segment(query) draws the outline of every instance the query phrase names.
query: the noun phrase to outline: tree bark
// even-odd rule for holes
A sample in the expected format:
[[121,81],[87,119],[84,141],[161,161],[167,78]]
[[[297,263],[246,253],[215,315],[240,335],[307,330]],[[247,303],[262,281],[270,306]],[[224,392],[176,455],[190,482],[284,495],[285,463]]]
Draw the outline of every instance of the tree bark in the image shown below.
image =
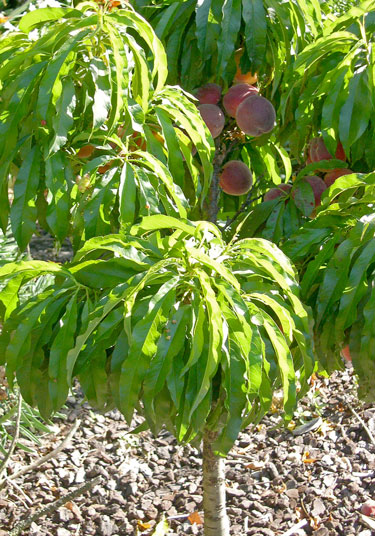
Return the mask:
[[216,434],[206,429],[203,439],[203,499],[204,521],[204,536],[229,536],[229,519],[226,512],[225,479],[225,458],[215,455],[212,449],[212,444],[216,438]]

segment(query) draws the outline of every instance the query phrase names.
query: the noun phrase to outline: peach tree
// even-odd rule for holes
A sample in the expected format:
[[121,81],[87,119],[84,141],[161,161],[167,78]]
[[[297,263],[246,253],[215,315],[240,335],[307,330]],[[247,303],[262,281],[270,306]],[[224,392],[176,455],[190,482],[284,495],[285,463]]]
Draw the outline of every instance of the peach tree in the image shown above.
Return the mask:
[[[75,258],[65,265],[35,260],[5,263],[0,267],[1,363],[6,365],[9,382],[18,384],[25,399],[47,417],[62,406],[76,377],[91,405],[103,411],[118,407],[130,424],[136,409],[156,435],[164,426],[181,442],[203,442],[205,536],[228,536],[230,527],[225,511],[223,461],[242,428],[258,422],[270,409],[274,390],[282,389],[285,421],[291,420],[298,399],[307,391],[312,370],[331,371],[342,366],[340,351],[350,356],[359,379],[360,395],[372,399],[374,394],[367,372],[373,369],[374,282],[374,156],[371,146],[374,136],[374,3],[368,0],[353,7],[348,3],[246,0],[135,2],[86,1],[70,7],[36,9],[26,14],[0,38],[0,222],[5,233],[9,223],[22,252],[39,227],[54,236],[57,246],[69,238]],[[22,297],[23,286],[38,279],[40,292],[26,301]]]

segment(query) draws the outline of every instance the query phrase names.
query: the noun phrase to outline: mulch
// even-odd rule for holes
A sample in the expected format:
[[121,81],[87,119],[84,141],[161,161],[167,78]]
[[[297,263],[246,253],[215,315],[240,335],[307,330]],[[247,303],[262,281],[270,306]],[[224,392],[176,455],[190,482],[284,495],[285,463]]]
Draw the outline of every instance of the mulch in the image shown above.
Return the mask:
[[[62,412],[64,416],[53,420],[54,433],[43,435],[40,448],[26,439],[21,440],[33,449],[32,454],[17,448],[8,467],[8,476],[57,447],[78,419],[80,423],[69,444],[56,456],[40,467],[10,482],[0,493],[0,536],[4,536],[21,521],[29,518],[35,511],[52,503],[89,480],[99,476],[100,480],[89,490],[35,521],[22,534],[67,536],[92,535],[109,536],[138,535],[151,536],[162,519],[166,519],[170,535],[203,535],[202,517],[201,456],[200,446],[180,445],[164,430],[156,439],[149,431],[134,435],[117,409],[103,415],[93,411],[84,403],[78,386],[68,400]],[[226,495],[232,535],[281,536],[304,535],[325,536],[375,536],[375,519],[361,515],[361,507],[367,500],[375,498],[375,407],[358,403],[356,396],[356,384],[349,364],[328,378],[316,376],[310,392],[301,402],[294,419],[295,432],[281,426],[277,397],[274,401],[273,411],[257,426],[242,433],[228,457],[226,467]],[[300,427],[307,423],[314,425],[309,430]],[[134,426],[142,421],[136,416]]]

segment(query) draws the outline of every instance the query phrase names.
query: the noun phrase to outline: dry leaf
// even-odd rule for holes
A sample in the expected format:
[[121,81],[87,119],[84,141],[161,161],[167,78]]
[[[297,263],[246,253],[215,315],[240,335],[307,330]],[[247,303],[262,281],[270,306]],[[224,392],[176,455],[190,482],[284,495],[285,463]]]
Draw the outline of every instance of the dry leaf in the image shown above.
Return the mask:
[[287,488],[285,483],[280,484],[282,485],[277,486],[273,486],[273,488],[277,494],[278,493],[281,494],[285,492]]
[[305,451],[303,454],[302,459],[303,463],[307,464],[311,464],[316,462],[318,460],[315,458],[311,458],[310,455],[309,451]]
[[189,520],[191,524],[203,524],[203,521],[199,513],[200,512],[195,511],[188,516],[188,520]]
[[137,527],[142,531],[143,531],[147,530],[151,528],[151,524],[148,522],[144,522],[140,520],[137,520]]

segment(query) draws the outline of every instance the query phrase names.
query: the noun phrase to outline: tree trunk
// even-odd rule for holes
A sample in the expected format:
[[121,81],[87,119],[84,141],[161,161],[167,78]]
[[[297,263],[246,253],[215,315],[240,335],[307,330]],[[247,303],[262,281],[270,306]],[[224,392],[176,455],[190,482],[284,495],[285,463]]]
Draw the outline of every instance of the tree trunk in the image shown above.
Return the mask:
[[213,442],[216,438],[216,434],[210,431],[206,430],[203,439],[203,499],[204,521],[204,536],[229,536],[229,520],[226,511],[225,480],[225,458],[215,455],[211,447]]

